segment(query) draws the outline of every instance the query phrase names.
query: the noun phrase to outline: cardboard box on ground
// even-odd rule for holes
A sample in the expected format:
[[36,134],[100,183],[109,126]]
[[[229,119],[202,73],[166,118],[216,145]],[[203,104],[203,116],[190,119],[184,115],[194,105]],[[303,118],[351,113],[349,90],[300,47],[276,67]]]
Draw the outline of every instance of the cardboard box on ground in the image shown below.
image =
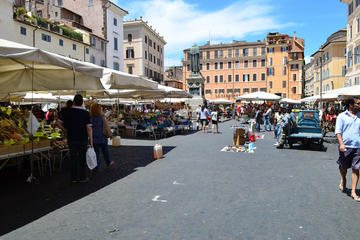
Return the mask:
[[233,145],[237,146],[242,145],[244,145],[246,140],[245,131],[245,129],[239,128],[237,128],[234,133],[233,138]]

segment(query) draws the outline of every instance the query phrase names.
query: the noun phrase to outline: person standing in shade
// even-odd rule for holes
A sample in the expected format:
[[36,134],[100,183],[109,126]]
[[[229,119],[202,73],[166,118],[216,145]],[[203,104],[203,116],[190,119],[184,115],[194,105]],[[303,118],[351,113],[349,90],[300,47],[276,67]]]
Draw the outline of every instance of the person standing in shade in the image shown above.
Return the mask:
[[339,169],[341,177],[341,181],[339,187],[340,191],[346,192],[346,179],[347,169],[352,168],[352,180],[351,197],[356,201],[360,202],[360,197],[356,193],[356,189],[359,177],[360,161],[360,98],[350,98],[345,101],[345,105],[348,110],[338,115],[336,122],[336,126],[335,133],[339,143],[339,157],[337,161],[339,165]]
[[105,163],[109,166],[113,165],[115,163],[114,161],[110,161],[110,157],[108,147],[108,140],[106,136],[104,136],[103,131],[104,123],[106,127],[107,126],[106,119],[102,113],[102,109],[100,104],[95,103],[91,106],[90,111],[93,133],[93,139],[94,149],[96,153],[97,161],[97,167],[95,168],[99,169],[100,167],[100,151],[102,151],[104,157]]
[[76,94],[73,101],[74,106],[66,111],[66,114],[62,114],[60,121],[57,122],[58,127],[67,132],[68,145],[70,150],[71,160],[71,179],[72,183],[81,182],[87,182],[88,180],[86,173],[86,155],[88,144],[89,142],[91,147],[93,147],[92,124],[91,126],[90,114],[82,107],[83,103],[83,98],[80,94]]

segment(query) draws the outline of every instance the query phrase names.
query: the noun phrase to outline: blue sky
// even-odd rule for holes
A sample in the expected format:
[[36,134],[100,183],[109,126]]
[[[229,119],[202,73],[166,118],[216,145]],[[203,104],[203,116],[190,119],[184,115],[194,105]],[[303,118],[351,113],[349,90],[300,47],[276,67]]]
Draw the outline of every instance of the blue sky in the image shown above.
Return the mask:
[[295,30],[297,37],[305,38],[305,56],[309,57],[313,53],[324,43],[331,34],[345,27],[347,22],[346,5],[337,0],[225,0],[221,1],[209,0],[199,0],[195,1],[183,0],[117,0],[117,4],[129,12],[125,20],[133,19],[141,16],[163,36],[167,42],[165,49],[165,66],[180,65],[183,57],[183,49],[191,47],[193,43],[203,44],[208,40],[226,43],[235,40],[245,40],[250,41],[263,40],[268,32],[279,32],[292,35]]

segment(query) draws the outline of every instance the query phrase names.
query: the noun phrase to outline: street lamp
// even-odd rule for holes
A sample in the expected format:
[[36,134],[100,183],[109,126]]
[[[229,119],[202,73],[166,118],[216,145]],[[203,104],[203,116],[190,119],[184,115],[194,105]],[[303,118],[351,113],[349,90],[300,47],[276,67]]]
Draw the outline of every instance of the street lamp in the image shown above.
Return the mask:
[[322,67],[323,57],[322,55],[323,51],[319,50],[320,57],[319,55],[320,63],[320,101],[319,99],[321,110],[322,108],[322,77],[323,79],[322,72]]

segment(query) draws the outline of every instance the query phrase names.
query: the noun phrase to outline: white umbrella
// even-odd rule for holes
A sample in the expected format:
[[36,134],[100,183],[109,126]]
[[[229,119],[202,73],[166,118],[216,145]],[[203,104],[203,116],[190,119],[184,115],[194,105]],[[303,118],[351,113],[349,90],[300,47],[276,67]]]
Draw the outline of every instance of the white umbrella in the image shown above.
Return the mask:
[[103,72],[102,68],[92,64],[79,61],[65,57],[39,49],[9,41],[0,39],[0,93],[20,92],[29,91],[69,90],[95,90],[104,89],[99,79],[102,77]]
[[284,98],[280,100],[279,103],[283,103],[294,104],[299,104],[302,102],[300,100],[296,100],[287,98]]
[[263,100],[267,101],[280,100],[281,97],[277,95],[260,91],[259,92],[255,92],[248,94],[243,95],[236,98],[236,100]]
[[234,102],[230,100],[224,99],[217,99],[213,100],[209,100],[209,102],[215,104],[215,105],[218,104],[233,104]]

